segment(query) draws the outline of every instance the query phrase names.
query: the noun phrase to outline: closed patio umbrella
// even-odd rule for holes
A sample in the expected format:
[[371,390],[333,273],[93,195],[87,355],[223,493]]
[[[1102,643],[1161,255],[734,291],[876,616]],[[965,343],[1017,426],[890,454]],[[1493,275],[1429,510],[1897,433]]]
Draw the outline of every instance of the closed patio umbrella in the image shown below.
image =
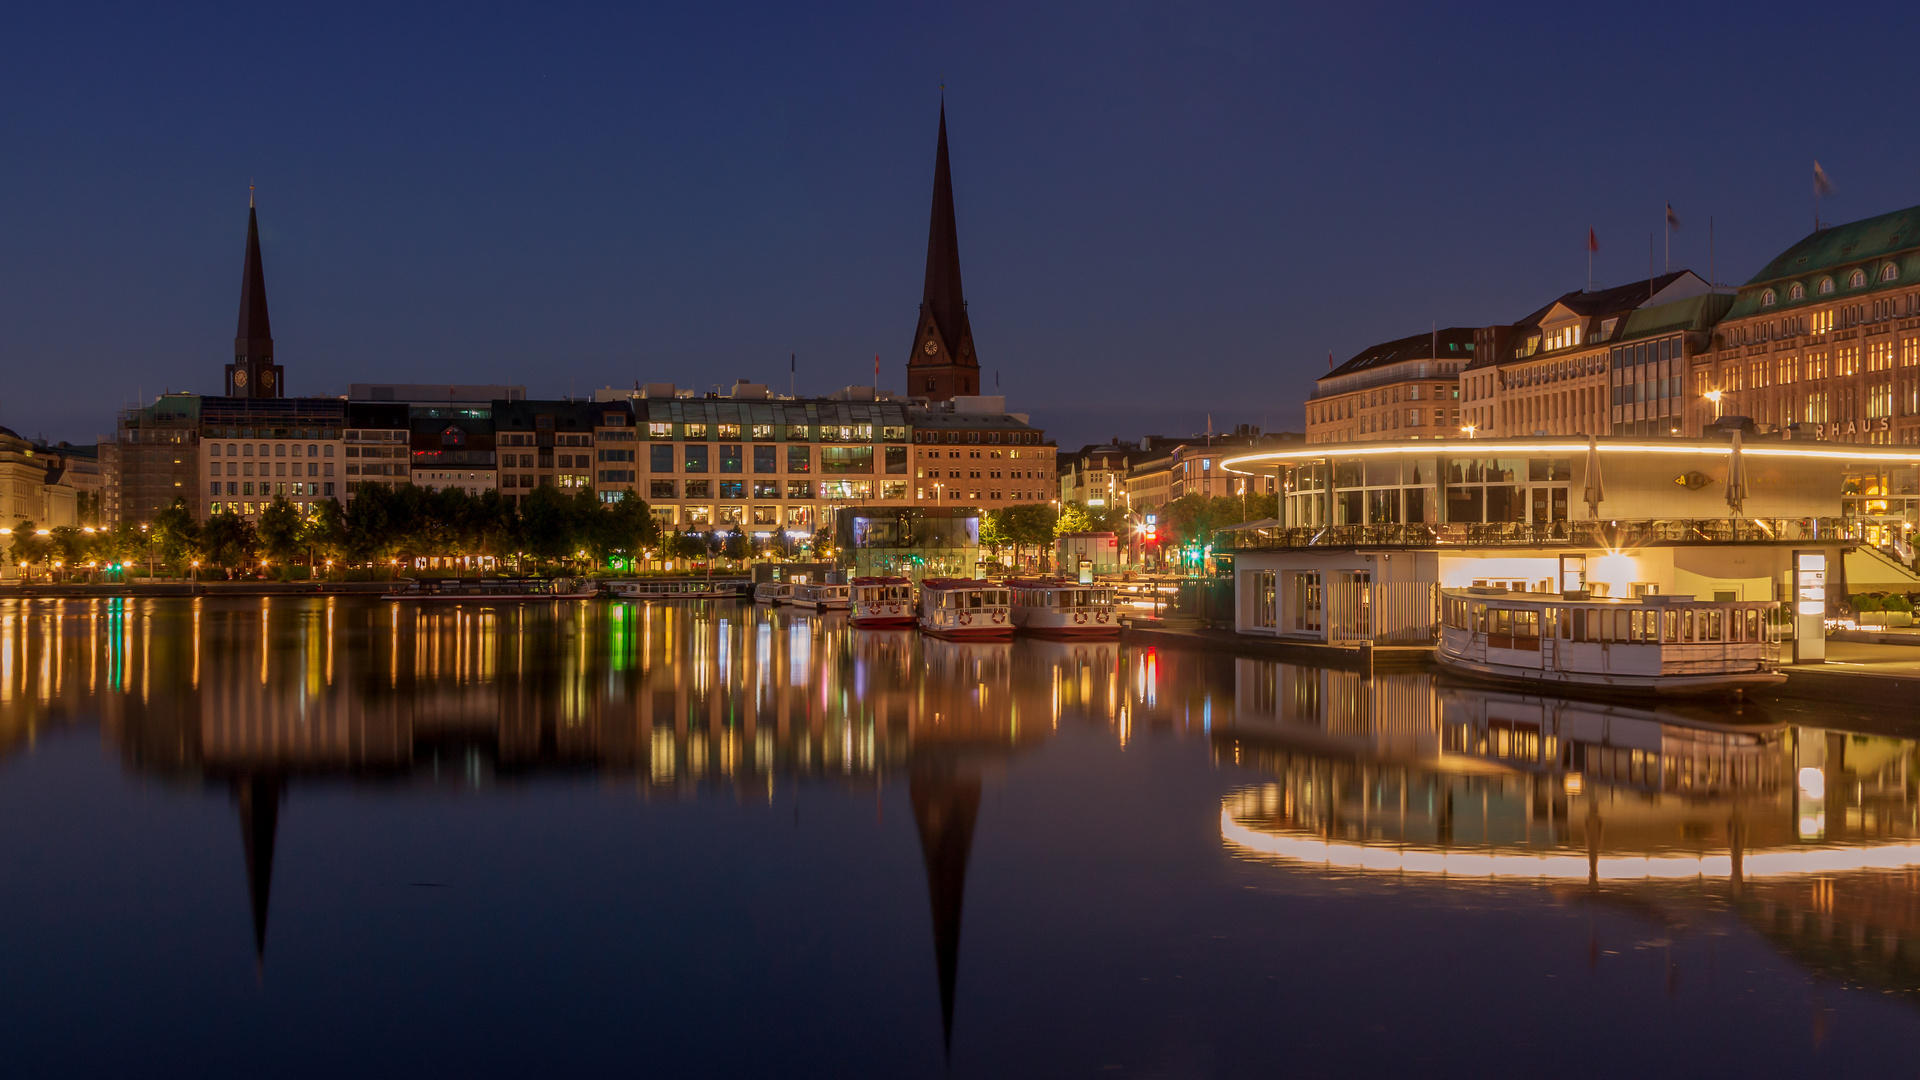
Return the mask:
[[1741,433],[1736,429],[1732,432],[1730,457],[1726,479],[1726,500],[1733,516],[1742,515],[1744,501],[1747,496],[1747,483],[1743,459]]
[[1590,435],[1586,467],[1584,499],[1589,508],[1589,517],[1598,519],[1598,506],[1605,498],[1597,440]]

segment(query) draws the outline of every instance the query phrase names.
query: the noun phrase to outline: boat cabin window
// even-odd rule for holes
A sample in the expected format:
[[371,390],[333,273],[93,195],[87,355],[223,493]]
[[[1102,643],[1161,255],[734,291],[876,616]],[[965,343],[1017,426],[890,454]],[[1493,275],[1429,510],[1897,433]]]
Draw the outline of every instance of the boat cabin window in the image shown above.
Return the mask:
[[1490,608],[1487,613],[1489,626],[1487,632],[1489,647],[1538,651],[1540,647],[1539,633],[1541,612],[1537,610],[1518,610],[1503,608]]

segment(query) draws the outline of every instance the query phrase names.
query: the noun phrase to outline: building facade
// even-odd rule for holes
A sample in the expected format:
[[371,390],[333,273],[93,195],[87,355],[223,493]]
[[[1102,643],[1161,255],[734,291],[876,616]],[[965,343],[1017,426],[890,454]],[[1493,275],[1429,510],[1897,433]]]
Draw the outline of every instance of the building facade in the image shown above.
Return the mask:
[[275,499],[284,498],[303,516],[312,514],[319,504],[342,496],[343,440],[347,403],[337,398],[201,397],[198,465],[205,478],[197,508],[200,520],[218,511],[256,519]]
[[1724,416],[1748,416],[1761,431],[1778,431],[1792,439],[1874,445],[1920,444],[1920,206],[1819,230],[1787,249],[1741,287],[1711,333],[1711,347],[1689,354],[1687,428],[1699,433]]
[[12,528],[29,520],[38,528],[55,528],[80,524],[78,492],[66,476],[66,467],[57,453],[51,454],[9,429],[0,426],[0,527]]
[[1463,433],[1484,437],[1563,435],[1677,436],[1684,434],[1683,358],[1706,349],[1711,326],[1731,301],[1693,272],[1682,270],[1608,289],[1566,293],[1514,325],[1483,328],[1476,333],[1476,355],[1461,377]]
[[[654,396],[652,387],[631,401],[632,440],[610,439],[600,447],[621,458],[593,464],[610,473],[633,473],[632,487],[646,500],[662,527],[687,532],[744,530],[765,536],[779,531],[810,535],[826,525],[833,509],[847,505],[909,501],[909,429],[905,403],[885,400],[777,399],[765,396],[764,387],[744,383],[735,387],[735,397]],[[603,499],[625,491],[626,479],[600,480]],[[617,435],[621,425],[601,424],[601,432]]]
[[1460,427],[1460,373],[1476,359],[1474,329],[1453,327],[1373,345],[1318,379],[1306,407],[1306,437],[1314,443],[1454,437]]
[[908,420],[912,428],[912,499],[922,503],[995,509],[1018,504],[1050,502],[1057,498],[1057,447],[1046,440],[1044,431],[1031,425],[1027,414],[1007,413],[1003,396],[961,396],[909,410]]

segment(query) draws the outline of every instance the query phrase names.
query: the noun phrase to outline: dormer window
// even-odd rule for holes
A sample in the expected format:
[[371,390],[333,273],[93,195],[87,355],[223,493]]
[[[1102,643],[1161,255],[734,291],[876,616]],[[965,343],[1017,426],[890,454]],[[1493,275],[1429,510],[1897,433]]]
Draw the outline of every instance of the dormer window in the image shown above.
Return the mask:
[[1860,288],[1865,286],[1867,282],[1866,276],[1864,270],[1856,269],[1849,276],[1847,285],[1851,288]]
[[1603,320],[1600,336],[1602,340],[1610,338],[1613,334],[1618,322],[1618,317]]
[[1801,283],[1795,283],[1790,287],[1788,296],[1789,300],[1795,301],[1804,299],[1805,293],[1804,285]]
[[1761,303],[1763,307],[1770,307],[1775,305],[1777,301],[1777,293],[1772,289],[1766,289],[1761,296]]
[[1826,277],[1820,280],[1818,287],[1818,292],[1823,295],[1835,292],[1835,283],[1831,277]]
[[1889,282],[1897,280],[1899,276],[1899,270],[1897,264],[1892,263],[1888,263],[1881,269],[1879,280],[1883,282]]

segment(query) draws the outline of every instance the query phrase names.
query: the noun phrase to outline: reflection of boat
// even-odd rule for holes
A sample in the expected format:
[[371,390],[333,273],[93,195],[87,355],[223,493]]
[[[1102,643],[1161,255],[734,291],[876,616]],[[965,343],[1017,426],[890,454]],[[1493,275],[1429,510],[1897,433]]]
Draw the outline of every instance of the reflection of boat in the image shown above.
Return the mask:
[[444,578],[440,579],[415,579],[394,588],[385,598],[396,601],[453,602],[467,601],[518,602],[587,598],[597,595],[599,585],[587,579],[569,578],[538,579]]
[[1442,591],[1442,634],[1435,658],[1443,668],[1480,679],[1637,693],[1698,693],[1781,683],[1786,677],[1777,671],[1780,632],[1769,601],[1697,601],[1688,596],[1650,595],[1634,599],[1578,598],[1552,594],[1514,593],[1503,589],[1473,588]]
[[754,585],[753,597],[754,603],[775,604],[790,603],[795,586],[792,582],[770,581]]
[[794,607],[811,610],[844,610],[850,606],[850,586],[843,584],[817,583],[803,583],[793,587],[791,602]]
[[1008,582],[1011,599],[1011,617],[1016,626],[1029,633],[1056,636],[1087,636],[1118,637],[1119,631],[1113,589],[1103,586],[1083,585],[1065,579],[1016,579]]
[[859,577],[852,581],[852,623],[857,626],[911,625],[915,620],[912,582],[906,577]]
[[954,638],[1005,637],[1014,633],[1007,588],[981,580],[973,579],[930,578],[922,581],[917,614],[918,625],[925,633]]
[[748,596],[753,584],[749,579],[735,578],[649,578],[637,580],[616,582],[609,587],[611,595],[619,599],[640,600],[718,599],[739,598]]

